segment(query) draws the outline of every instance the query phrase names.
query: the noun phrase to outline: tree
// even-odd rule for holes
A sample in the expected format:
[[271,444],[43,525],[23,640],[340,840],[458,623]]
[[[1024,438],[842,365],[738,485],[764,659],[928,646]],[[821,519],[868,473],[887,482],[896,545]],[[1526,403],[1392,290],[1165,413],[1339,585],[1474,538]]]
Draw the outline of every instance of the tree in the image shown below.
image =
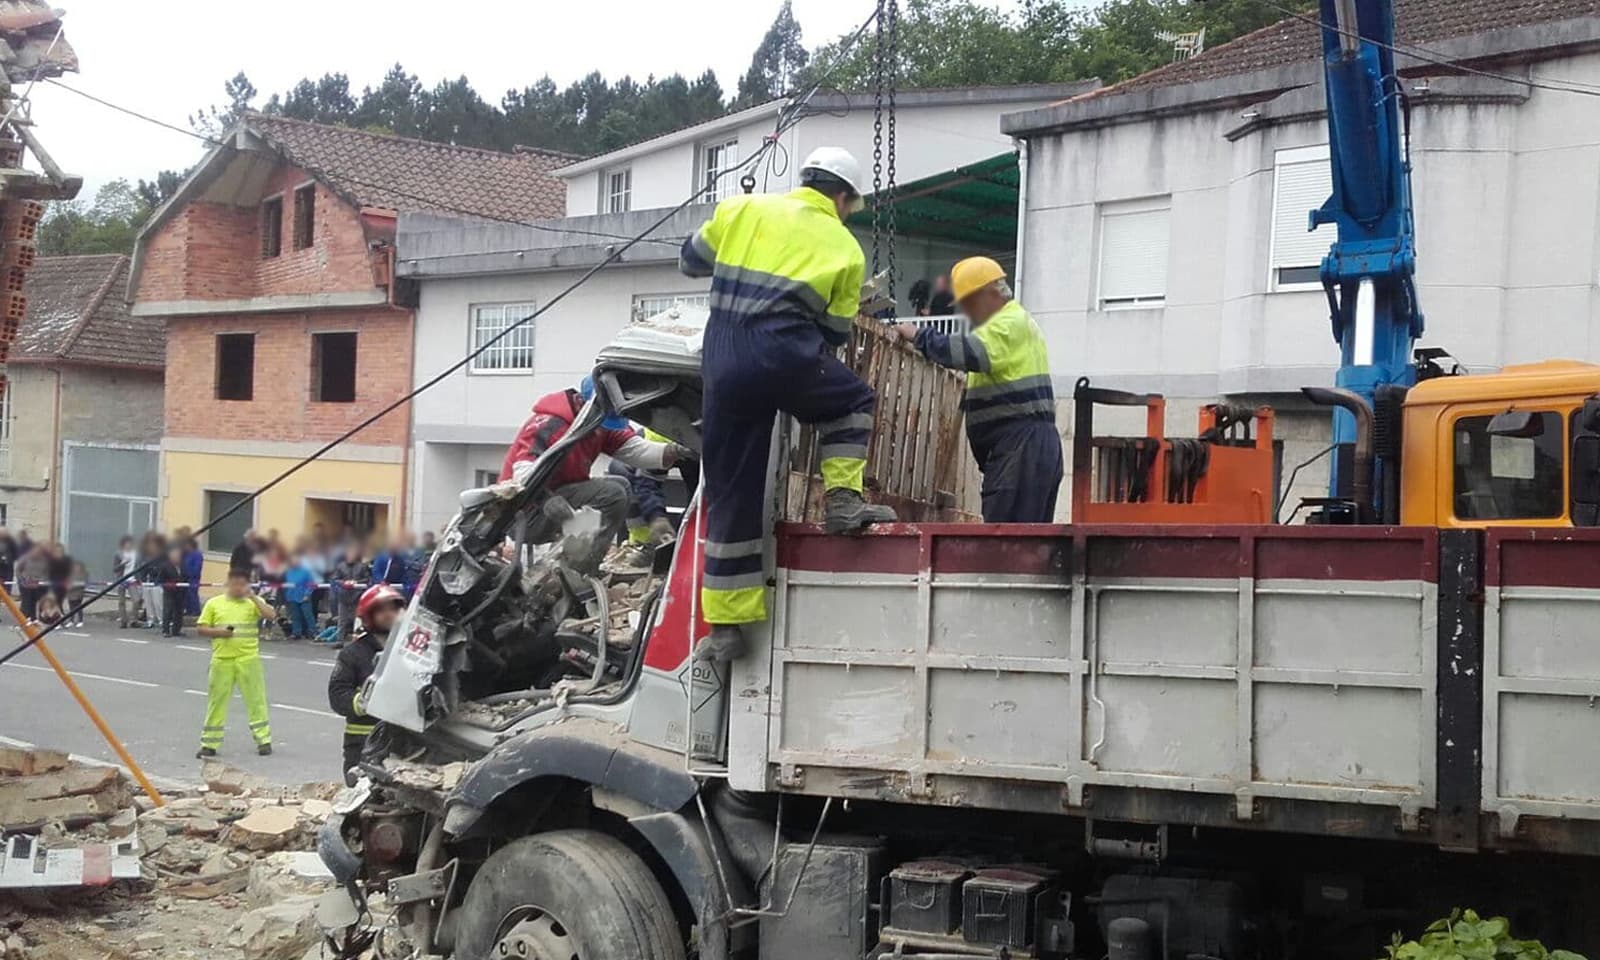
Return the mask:
[[353,113],[352,124],[362,129],[387,132],[403,136],[417,136],[421,130],[421,119],[424,112],[424,91],[416,76],[408,72],[397,62],[387,73],[377,88],[364,87],[359,103]]
[[150,210],[154,210],[173,196],[187,177],[190,171],[163,170],[158,173],[153,181],[139,180],[135,189],[143,202]]
[[229,102],[224,106],[203,107],[188,118],[190,126],[197,132],[213,140],[220,140],[245,114],[253,109],[253,102],[258,92],[242,70],[226,82],[223,88]]
[[350,93],[348,76],[342,73],[327,73],[318,81],[303,79],[281,98],[275,93],[266,106],[264,112],[296,119],[332,124],[348,125],[353,122],[358,103]]
[[790,0],[784,0],[777,15],[753,55],[749,69],[739,80],[734,108],[746,107],[770,100],[789,91],[809,62],[809,54],[803,44],[801,27],[793,17]]
[[87,204],[82,199],[52,203],[39,227],[38,252],[46,256],[82,254],[129,253],[141,228],[152,210],[140,192],[123,178],[107,182],[98,190],[92,202]]

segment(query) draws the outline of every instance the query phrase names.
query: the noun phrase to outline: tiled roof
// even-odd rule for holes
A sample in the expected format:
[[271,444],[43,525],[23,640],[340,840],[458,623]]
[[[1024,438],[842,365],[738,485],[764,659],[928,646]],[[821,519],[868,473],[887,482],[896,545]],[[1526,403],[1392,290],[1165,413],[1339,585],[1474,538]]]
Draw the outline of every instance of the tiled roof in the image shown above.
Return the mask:
[[[1160,67],[1118,84],[1085,94],[1084,98],[1106,96],[1141,89],[1207,81],[1315,59],[1321,56],[1321,40],[1314,22],[1293,18],[1286,19],[1211,49],[1195,57]],[[1600,14],[1600,0],[1395,0],[1398,45],[1426,45],[1456,37],[1496,30]],[[1308,15],[1315,19],[1314,6]]]
[[245,126],[306,171],[319,178],[356,205],[402,211],[453,213],[520,221],[565,216],[566,185],[550,175],[551,171],[576,159],[568,154],[527,149],[510,153],[431,142],[348,128],[256,114],[246,117]]
[[123,296],[130,259],[123,254],[40,257],[27,274],[24,291],[27,298],[26,314],[11,353],[12,360],[39,362],[76,362],[160,369],[165,363],[165,334],[160,319],[133,317]]

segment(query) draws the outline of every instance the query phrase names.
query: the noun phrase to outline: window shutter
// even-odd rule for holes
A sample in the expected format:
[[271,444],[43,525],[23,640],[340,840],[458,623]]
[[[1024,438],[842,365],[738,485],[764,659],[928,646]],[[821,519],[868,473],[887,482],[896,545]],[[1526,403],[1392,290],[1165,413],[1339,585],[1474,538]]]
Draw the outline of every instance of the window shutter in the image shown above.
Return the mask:
[[1326,146],[1279,152],[1275,168],[1275,183],[1272,256],[1271,265],[1273,269],[1320,266],[1336,236],[1336,230],[1330,225],[1321,225],[1314,231],[1307,231],[1309,212],[1325,203],[1332,191],[1330,164]]
[[1166,295],[1170,226],[1170,210],[1168,206],[1153,207],[1146,203],[1125,209],[1109,206],[1102,209],[1101,228],[1100,301],[1106,304],[1161,301]]

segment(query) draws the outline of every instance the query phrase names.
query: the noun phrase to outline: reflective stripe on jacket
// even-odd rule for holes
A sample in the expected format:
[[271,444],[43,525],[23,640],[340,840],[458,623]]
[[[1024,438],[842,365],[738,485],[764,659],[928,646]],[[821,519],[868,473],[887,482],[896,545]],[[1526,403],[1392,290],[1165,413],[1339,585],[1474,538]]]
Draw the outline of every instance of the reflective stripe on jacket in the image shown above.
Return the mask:
[[1011,300],[980,326],[966,333],[947,335],[928,327],[917,332],[916,347],[929,359],[944,366],[969,371],[963,405],[968,436],[976,459],[983,464],[1003,426],[1025,418],[1055,422],[1055,403],[1045,342],[1038,325],[1016,300]]
[[816,322],[828,344],[843,344],[858,310],[866,260],[858,242],[839,219],[833,201],[814,189],[803,187],[782,195],[751,194],[732,197],[719,203],[711,220],[685,241],[680,256],[680,270],[693,277],[711,276],[710,310],[712,319],[745,324],[758,319],[789,316]]

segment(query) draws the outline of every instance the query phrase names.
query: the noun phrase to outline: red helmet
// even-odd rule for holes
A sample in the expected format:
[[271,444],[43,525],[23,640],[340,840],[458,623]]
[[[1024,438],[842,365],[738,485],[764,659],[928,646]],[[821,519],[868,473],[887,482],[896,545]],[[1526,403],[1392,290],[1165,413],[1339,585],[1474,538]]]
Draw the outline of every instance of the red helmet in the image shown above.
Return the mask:
[[392,585],[385,583],[380,583],[370,587],[363,592],[357,604],[357,616],[362,620],[363,624],[370,624],[370,616],[374,609],[382,604],[392,602],[399,605],[404,605],[405,601],[403,595]]

